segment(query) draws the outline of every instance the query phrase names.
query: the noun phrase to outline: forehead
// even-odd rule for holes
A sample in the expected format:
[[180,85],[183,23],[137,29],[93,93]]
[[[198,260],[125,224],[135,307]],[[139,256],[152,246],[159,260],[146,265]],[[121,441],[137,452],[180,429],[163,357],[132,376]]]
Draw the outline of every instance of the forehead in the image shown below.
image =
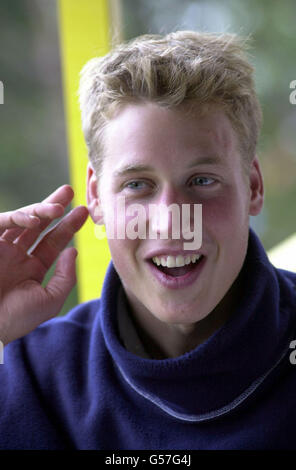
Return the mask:
[[237,140],[236,135],[229,120],[223,111],[219,108],[212,106],[206,110],[188,108],[184,107],[169,109],[150,103],[144,104],[128,104],[107,124],[104,141],[105,147],[105,158],[109,163],[118,167],[123,160],[151,161],[157,158],[160,164],[162,159],[176,165],[186,158],[199,157],[204,160],[210,158],[221,159],[225,162],[233,153],[237,154]]

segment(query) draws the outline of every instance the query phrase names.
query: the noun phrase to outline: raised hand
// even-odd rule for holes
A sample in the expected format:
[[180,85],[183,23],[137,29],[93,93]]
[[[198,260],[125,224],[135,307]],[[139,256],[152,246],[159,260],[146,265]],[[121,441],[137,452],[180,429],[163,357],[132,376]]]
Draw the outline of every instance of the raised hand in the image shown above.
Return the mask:
[[[88,216],[87,207],[81,206],[75,208],[60,220],[58,224],[44,235],[39,242],[35,245],[37,239],[53,220],[62,216],[66,207],[71,201],[74,194],[72,189],[68,184],[59,188],[43,201],[17,210],[4,213],[0,213],[0,339],[4,345],[27,334],[43,322],[57,315],[60,311],[66,299],[76,282],[75,263],[77,252],[74,247],[66,247],[76,232],[82,227]],[[53,275],[44,288],[41,284],[45,275],[58,256],[59,257]]]

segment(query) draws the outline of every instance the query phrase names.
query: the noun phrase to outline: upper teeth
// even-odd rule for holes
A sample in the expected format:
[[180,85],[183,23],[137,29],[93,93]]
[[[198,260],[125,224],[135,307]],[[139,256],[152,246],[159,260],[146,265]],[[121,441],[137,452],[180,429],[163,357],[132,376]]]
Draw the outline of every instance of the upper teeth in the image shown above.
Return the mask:
[[170,268],[177,267],[181,267],[187,265],[192,262],[193,263],[194,263],[202,256],[199,254],[190,254],[192,255],[187,255],[184,257],[183,255],[173,256],[170,255],[166,256],[157,257],[157,256],[152,258],[152,261],[159,266],[159,265]]

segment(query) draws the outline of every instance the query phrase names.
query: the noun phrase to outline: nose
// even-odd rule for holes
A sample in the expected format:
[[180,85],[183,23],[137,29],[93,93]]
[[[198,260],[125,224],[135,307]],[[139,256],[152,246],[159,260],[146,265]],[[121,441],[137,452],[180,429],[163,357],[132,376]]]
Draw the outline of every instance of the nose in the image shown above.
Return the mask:
[[[193,235],[192,231],[194,226],[194,211],[192,210],[193,202],[183,191],[179,191],[171,187],[167,187],[162,190],[154,204],[149,205],[149,234],[151,238],[170,239],[181,239],[185,238],[188,240],[190,236],[190,232]],[[184,234],[189,234],[188,236]]]

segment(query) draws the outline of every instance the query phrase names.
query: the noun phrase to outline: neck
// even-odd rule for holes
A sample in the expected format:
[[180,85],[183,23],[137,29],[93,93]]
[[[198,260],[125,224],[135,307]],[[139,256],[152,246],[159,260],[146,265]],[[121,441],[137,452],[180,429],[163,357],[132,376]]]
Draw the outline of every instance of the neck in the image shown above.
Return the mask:
[[162,322],[152,315],[145,312],[135,311],[131,302],[129,302],[130,310],[139,336],[145,349],[151,358],[156,359],[162,359],[178,357],[194,349],[205,341],[216,331],[226,323],[235,310],[241,289],[239,279],[237,279],[228,292],[214,310],[201,320],[191,324],[169,324]]

